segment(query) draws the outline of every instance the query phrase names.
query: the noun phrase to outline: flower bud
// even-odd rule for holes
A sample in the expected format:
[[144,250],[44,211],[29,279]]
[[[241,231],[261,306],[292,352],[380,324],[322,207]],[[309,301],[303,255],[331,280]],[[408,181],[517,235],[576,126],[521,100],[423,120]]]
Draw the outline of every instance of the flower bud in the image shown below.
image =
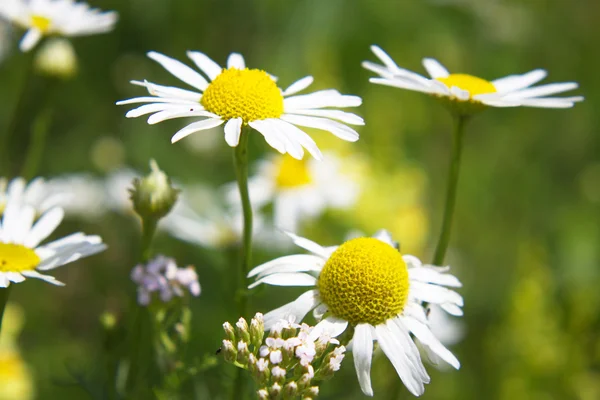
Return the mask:
[[237,351],[234,346],[232,342],[228,340],[223,340],[222,343],[221,351],[225,360],[230,363],[231,363],[235,362],[237,355]]
[[225,322],[223,325],[224,333],[225,331],[226,338],[232,342],[237,342],[235,332],[233,327],[229,322]]
[[54,78],[67,79],[74,77],[78,69],[77,57],[70,41],[63,38],[52,38],[47,40],[37,52],[34,61],[34,70],[41,75]]
[[260,347],[263,340],[264,334],[264,323],[263,314],[257,313],[251,321],[249,330],[250,338],[250,343],[256,347],[256,348]]
[[257,391],[257,398],[260,400],[269,400],[269,394],[267,390],[265,389],[261,389]]
[[246,343],[250,342],[250,337],[249,328],[247,322],[244,318],[240,318],[236,324],[235,332],[236,332],[237,337],[241,340],[245,341]]
[[264,384],[269,380],[270,376],[269,363],[264,358],[260,358],[256,363],[256,366],[255,379],[259,385]]
[[287,400],[288,399],[296,399],[296,398],[298,391],[298,387],[296,383],[292,381],[285,385],[283,389],[283,398]]
[[281,396],[282,392],[282,388],[280,384],[276,383],[274,383],[269,389],[270,398],[273,399],[279,399]]
[[151,171],[149,175],[143,178],[135,178],[133,182],[133,188],[130,189],[130,197],[132,201],[134,210],[143,219],[149,219],[158,220],[167,215],[174,205],[178,197],[179,190],[174,188],[171,183],[170,178],[160,169],[155,161],[151,159],[150,164]]
[[319,387],[317,386],[311,386],[305,393],[304,392],[305,396],[310,396],[308,397],[314,398],[318,397],[319,391]]
[[236,359],[239,364],[245,365],[247,364],[249,355],[249,351],[247,343],[243,341],[239,341],[237,347],[237,355]]
[[278,366],[276,366],[271,369],[271,376],[273,381],[282,384],[285,382],[286,378],[286,371],[285,369]]

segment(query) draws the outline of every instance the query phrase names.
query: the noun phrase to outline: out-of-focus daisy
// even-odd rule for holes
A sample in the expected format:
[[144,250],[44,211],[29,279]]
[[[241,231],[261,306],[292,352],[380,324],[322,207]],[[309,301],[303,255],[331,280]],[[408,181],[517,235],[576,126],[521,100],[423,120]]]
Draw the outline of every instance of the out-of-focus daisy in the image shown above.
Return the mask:
[[377,341],[382,350],[392,363],[402,381],[414,395],[421,395],[430,379],[424,368],[417,348],[411,334],[425,346],[455,368],[459,368],[459,361],[433,334],[429,328],[423,302],[438,304],[449,313],[462,316],[463,299],[460,295],[446,287],[461,287],[459,279],[445,272],[449,269],[422,264],[415,256],[401,255],[388,232],[381,231],[372,238],[358,238],[350,240],[338,247],[323,247],[307,239],[289,234],[297,245],[309,251],[311,255],[294,255],[279,258],[252,269],[248,276],[257,278],[250,288],[262,283],[281,286],[303,286],[314,287],[291,303],[267,313],[264,317],[266,329],[281,319],[301,320],[313,309],[316,318],[323,318],[315,327],[313,335],[325,331],[336,338],[350,327],[354,329],[351,346],[354,356],[354,363],[361,388],[365,394],[373,396],[370,377],[371,360],[373,353],[373,341]]
[[44,245],[40,245],[58,226],[63,219],[64,211],[59,207],[54,207],[42,213],[36,221],[37,210],[32,206],[24,203],[18,198],[9,198],[0,221],[0,287],[8,287],[11,282],[16,283],[24,282],[27,278],[37,278],[56,285],[64,285],[51,276],[40,273],[53,269],[82,258],[100,252],[106,248],[99,236],[89,236],[82,233],[76,233]]
[[[287,155],[278,156],[260,162],[257,175],[250,179],[249,185],[250,195],[253,206],[260,208],[268,204],[273,203],[274,224],[277,228],[289,231],[296,231],[300,222],[305,219],[317,217],[327,208],[338,209],[344,209],[350,207],[356,202],[359,192],[359,184],[343,170],[340,159],[333,154],[327,153],[322,162],[312,159],[297,160]],[[227,196],[239,206],[240,201],[238,192],[231,190]]]
[[84,2],[76,2],[72,0],[3,0],[0,6],[0,16],[27,30],[20,43],[20,49],[25,52],[30,50],[45,36],[55,35],[71,37],[104,33],[113,29],[118,17],[117,12],[102,12],[98,9],[92,9]]
[[36,54],[34,61],[34,68],[41,75],[63,79],[69,79],[76,75],[78,67],[77,58],[75,51],[71,42],[63,38],[52,38],[45,42]]
[[370,48],[384,65],[380,65],[367,61],[363,62],[362,66],[381,76],[377,78],[371,78],[369,82],[421,92],[452,101],[455,107],[460,104],[459,112],[468,113],[484,106],[501,107],[513,107],[522,106],[548,108],[571,108],[575,103],[583,100],[583,96],[563,97],[547,97],[560,93],[576,89],[579,84],[572,82],[547,84],[535,87],[530,87],[545,78],[547,74],[546,70],[538,69],[519,75],[512,75],[491,81],[466,74],[450,74],[447,69],[434,59],[428,58],[423,59],[423,65],[431,78],[428,78],[400,67],[393,60],[390,56],[376,45]]
[[61,190],[62,188],[54,188],[50,183],[39,177],[34,179],[28,183],[22,178],[13,178],[10,182],[5,178],[0,177],[0,216],[7,205],[10,198],[13,201],[18,201],[33,207],[39,213],[44,212],[58,205],[68,202],[71,196],[68,192]]
[[152,97],[140,97],[122,101],[116,104],[149,103],[127,112],[126,117],[131,118],[149,114],[148,123],[153,124],[169,119],[187,117],[201,117],[200,121],[193,122],[176,133],[170,141],[175,142],[193,133],[225,124],[224,129],[226,142],[233,147],[238,145],[243,126],[248,125],[262,134],[269,145],[283,154],[288,152],[293,158],[301,159],[306,148],[316,159],[321,159],[321,154],[313,139],[295,125],[325,130],[344,140],[358,141],[358,132],[344,124],[363,125],[363,120],[359,116],[331,108],[355,107],[361,105],[361,97],[344,95],[333,89],[319,91],[303,95],[295,95],[307,88],[313,81],[312,76],[304,77],[283,90],[278,87],[275,78],[263,70],[246,68],[244,59],[240,54],[232,53],[227,60],[227,68],[223,68],[201,52],[190,51],[186,54],[207,77],[177,60],[155,52],[149,52],[148,56],[160,64],[177,78],[194,88],[195,91],[160,85],[145,81],[131,81],[135,84],[146,87]]
[[179,268],[174,259],[159,255],[145,264],[139,264],[131,271],[131,278],[138,286],[138,304],[146,306],[151,302],[153,293],[158,293],[161,301],[166,303],[170,301],[174,296],[183,297],[187,292],[196,297],[200,295],[201,289],[196,271],[193,266],[188,266],[184,268]]

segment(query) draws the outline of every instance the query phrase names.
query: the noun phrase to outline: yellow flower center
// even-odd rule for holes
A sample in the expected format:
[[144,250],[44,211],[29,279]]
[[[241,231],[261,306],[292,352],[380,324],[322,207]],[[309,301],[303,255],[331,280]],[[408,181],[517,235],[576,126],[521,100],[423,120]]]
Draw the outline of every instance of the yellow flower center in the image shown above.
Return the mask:
[[270,118],[279,118],[283,113],[283,95],[271,77],[264,71],[256,69],[240,69],[231,68],[225,70],[213,80],[205,90],[200,102],[206,110],[220,116],[225,120],[236,118],[241,118],[245,124],[252,121]]
[[278,171],[276,179],[276,185],[280,188],[294,188],[310,184],[312,181],[306,159],[301,160],[297,160],[288,155],[283,155],[278,164]]
[[0,272],[17,272],[34,270],[40,262],[40,258],[35,252],[35,251],[22,245],[12,244],[0,243]]
[[476,95],[496,92],[496,89],[492,83],[486,80],[467,74],[452,74],[445,78],[437,78],[437,80],[443,83],[450,88],[455,86],[461,89],[469,91],[471,98]]
[[48,18],[43,16],[37,15],[32,15],[30,19],[31,25],[32,27],[37,29],[43,33],[47,33],[49,31],[51,24],[51,20]]
[[321,298],[328,307],[333,315],[354,324],[367,323],[374,326],[380,324],[401,313],[407,301],[409,286],[409,281],[407,267],[400,253],[393,247],[375,238],[358,238],[345,242],[332,254],[321,271],[318,281],[318,287]]

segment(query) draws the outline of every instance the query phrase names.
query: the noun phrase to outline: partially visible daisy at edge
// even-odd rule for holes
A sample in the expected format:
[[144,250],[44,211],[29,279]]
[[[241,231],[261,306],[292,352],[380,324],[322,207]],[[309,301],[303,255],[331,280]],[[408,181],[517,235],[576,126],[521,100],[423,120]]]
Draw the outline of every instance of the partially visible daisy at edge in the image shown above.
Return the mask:
[[205,76],[181,62],[156,52],[149,52],[147,56],[159,63],[174,76],[195,89],[194,91],[168,86],[162,86],[146,81],[132,81],[133,84],[145,87],[152,96],[135,98],[117,102],[118,105],[149,103],[127,112],[126,117],[133,118],[149,114],[148,123],[155,124],[172,118],[198,117],[203,119],[191,123],[175,133],[170,142],[174,143],[193,133],[213,128],[224,124],[225,139],[229,146],[235,147],[239,144],[242,127],[249,126],[262,134],[269,145],[283,154],[288,153],[296,159],[302,159],[305,148],[314,158],[321,159],[322,155],[313,139],[297,126],[326,130],[346,141],[356,141],[359,137],[358,133],[347,125],[364,125],[363,119],[355,114],[333,109],[359,106],[362,102],[361,97],[342,94],[336,90],[330,89],[302,95],[296,95],[310,86],[314,79],[310,76],[304,77],[282,90],[277,86],[275,77],[260,69],[247,69],[243,56],[234,52],[228,57],[227,68],[223,68],[203,53],[188,50],[187,55]]
[[[455,103],[466,103],[462,106],[475,105],[497,107],[516,107],[521,106],[545,108],[570,108],[577,102],[583,101],[583,96],[561,97],[547,97],[578,88],[578,84],[574,82],[556,83],[547,84],[535,87],[530,87],[547,77],[547,72],[541,68],[519,75],[511,75],[491,81],[467,74],[452,74],[440,63],[436,60],[431,58],[423,58],[423,65],[430,77],[426,77],[398,66],[390,56],[377,46],[370,46],[373,52],[384,65],[380,65],[369,61],[362,62],[363,67],[379,75],[377,78],[370,78],[370,82],[383,85],[416,91],[451,100]],[[474,111],[468,108],[464,111]]]
[[455,368],[460,368],[459,360],[431,333],[423,303],[438,304],[447,312],[458,316],[462,315],[463,300],[461,295],[445,287],[460,287],[462,283],[454,276],[447,273],[448,267],[442,268],[423,264],[414,256],[402,255],[388,232],[381,231],[371,238],[355,238],[335,247],[323,247],[307,239],[288,233],[296,244],[312,254],[285,256],[255,267],[248,275],[257,279],[249,288],[264,284],[283,286],[304,286],[313,288],[290,303],[267,313],[264,317],[266,330],[282,319],[301,321],[312,309],[315,317],[322,320],[315,326],[312,334],[328,333],[335,338],[348,329],[353,333],[351,344],[356,372],[362,391],[369,396],[373,395],[370,374],[374,340],[376,341],[395,368],[401,380],[412,394],[419,396],[424,392],[424,384],[431,381],[423,365],[415,340]]
[[38,214],[42,213],[56,206],[68,203],[72,200],[73,195],[66,191],[64,187],[54,186],[54,180],[46,180],[40,177],[35,178],[29,182],[20,177],[15,178],[9,181],[5,177],[0,177],[0,214],[1,216],[9,201],[19,201],[33,207]]
[[[352,206],[356,201],[360,192],[358,181],[352,177],[342,164],[342,160],[333,153],[326,153],[323,162],[312,159],[297,160],[287,155],[280,155],[259,161],[256,175],[250,178],[249,183],[250,198],[254,207],[261,208],[270,203],[273,203],[273,225],[279,229],[293,232],[297,231],[300,223],[304,220],[319,217],[327,208],[338,209],[346,209]],[[240,204],[239,194],[232,184],[227,197],[231,203],[239,208]]]
[[19,283],[24,281],[28,278],[37,278],[56,285],[64,285],[51,276],[40,273],[51,270],[66,264],[97,253],[107,248],[99,236],[91,236],[80,233],[75,233],[44,245],[39,245],[59,226],[65,213],[62,208],[55,206],[46,211],[41,213],[31,205],[23,202],[21,198],[15,197],[9,197],[1,216],[0,225],[0,287],[4,288],[13,283]]
[[103,12],[98,9],[90,8],[86,2],[76,2],[72,0],[2,0],[0,7],[0,17],[1,17],[27,30],[19,45],[21,51],[26,52],[30,50],[45,36],[56,35],[69,37],[90,35],[108,32],[112,30],[118,18],[118,14],[113,11]]

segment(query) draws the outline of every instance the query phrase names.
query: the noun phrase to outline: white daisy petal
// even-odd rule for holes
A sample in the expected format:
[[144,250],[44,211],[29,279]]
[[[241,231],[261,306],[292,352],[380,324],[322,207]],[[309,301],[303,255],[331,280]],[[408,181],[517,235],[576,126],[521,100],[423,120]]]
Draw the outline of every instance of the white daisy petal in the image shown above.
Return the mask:
[[424,382],[413,375],[413,369],[411,363],[406,354],[407,349],[402,348],[397,341],[396,337],[392,333],[390,329],[386,324],[382,324],[375,327],[376,338],[382,350],[388,358],[394,367],[400,378],[407,388],[413,395],[418,396],[422,395],[424,392]]
[[319,161],[323,159],[323,155],[314,141],[310,136],[303,131],[292,124],[288,122],[281,120],[274,120],[274,123],[278,126],[280,130],[286,133],[290,139],[295,141],[303,147],[308,150],[313,157]]
[[410,268],[408,272],[411,280],[417,280],[421,282],[430,283],[446,286],[455,287],[461,287],[462,285],[460,281],[454,276],[449,274],[441,273],[431,268],[425,267],[419,268]]
[[264,276],[272,273],[285,272],[319,272],[324,264],[324,260],[320,257],[312,255],[292,255],[278,258],[258,266],[250,271],[247,276],[248,278],[256,276]]
[[246,67],[244,59],[242,55],[238,53],[231,53],[227,61],[227,68],[233,68],[241,70],[245,69]]
[[313,253],[326,259],[329,257],[328,251],[327,253],[324,248],[316,243],[310,240],[296,235],[290,232],[283,232],[290,237],[296,245],[305,249]]
[[42,36],[42,32],[35,28],[30,28],[26,33],[21,40],[19,46],[20,50],[24,52],[28,52],[41,40]]
[[7,276],[6,273],[2,272],[0,272],[0,288],[6,288],[10,285],[10,281]]
[[373,391],[370,378],[371,362],[373,354],[373,344],[372,327],[367,324],[357,324],[353,337],[353,343],[352,350],[356,372],[361,389],[366,396],[373,396]]
[[354,114],[346,112],[340,110],[318,109],[313,110],[311,109],[301,110],[303,109],[296,109],[290,114],[296,114],[328,118],[332,119],[336,119],[342,122],[353,125],[364,125],[364,120],[360,117]]
[[383,50],[378,46],[376,45],[371,45],[370,47],[371,51],[375,54],[386,67],[393,71],[400,70],[399,66],[395,63],[393,59]]
[[292,95],[301,91],[305,89],[311,85],[315,79],[311,76],[307,76],[305,77],[300,79],[293,83],[289,86],[282,92],[283,96],[287,96]]
[[159,85],[146,81],[136,81],[134,80],[129,83],[131,83],[138,86],[142,86],[146,88],[151,95],[160,97],[165,98],[174,98],[178,99],[185,100],[196,103],[200,101],[202,94],[195,92],[175,87]]
[[309,336],[313,341],[317,339],[324,334],[330,337],[337,337],[345,331],[348,326],[349,322],[332,316],[328,316],[317,324],[310,332]]
[[394,87],[416,91],[425,93],[430,94],[436,92],[430,86],[426,86],[409,81],[405,79],[397,78],[390,79],[384,78],[369,78],[369,82]]
[[197,105],[197,103],[184,99],[171,98],[151,97],[138,97],[130,99],[120,101],[116,102],[116,105],[124,105],[140,103],[163,103],[182,104]]
[[243,122],[242,118],[234,118],[226,122],[224,129],[225,133],[225,139],[228,145],[232,147],[236,147],[238,145],[241,133],[242,122]]
[[288,114],[283,114],[280,119],[296,125],[324,130],[330,132],[341,139],[352,142],[359,140],[359,134],[351,128],[338,122],[324,118],[304,116]]
[[266,119],[264,120],[260,120],[248,122],[250,126],[263,135],[268,144],[282,154],[286,154],[286,148],[284,140],[280,137],[276,128],[272,122],[272,119]]
[[440,307],[450,314],[456,316],[462,316],[464,312],[463,311],[459,306],[453,303],[442,303],[441,302]]
[[153,125],[163,121],[177,118],[186,117],[207,117],[213,119],[219,119],[221,118],[217,115],[201,109],[195,110],[194,108],[187,106],[178,106],[178,107],[171,109],[160,111],[153,114],[147,120],[148,124]]
[[196,122],[192,123],[180,130],[171,138],[171,142],[174,143],[188,136],[193,133],[203,130],[210,129],[221,125],[225,122],[221,119],[209,118]]
[[248,286],[248,288],[251,289],[261,284],[266,284],[278,286],[315,286],[317,279],[314,277],[305,273],[273,273],[275,274],[264,276]]
[[434,79],[441,78],[447,78],[450,74],[446,68],[440,63],[436,60],[432,58],[424,58],[423,61],[423,65],[427,71],[430,76]]
[[33,248],[37,247],[39,243],[46,239],[60,224],[64,217],[64,209],[57,207],[42,215],[42,216],[36,223],[30,231],[24,241],[24,245],[27,247]]
[[204,91],[208,86],[208,82],[196,71],[179,61],[159,53],[151,51],[147,54],[149,58],[153,59],[164,67],[168,71],[180,80],[201,91]]
[[539,97],[560,93],[578,88],[578,84],[574,82],[570,82],[566,83],[556,83],[543,85],[532,88],[525,89],[508,93],[502,98],[507,99],[521,99]]
[[404,318],[403,322],[407,328],[411,331],[420,342],[431,349],[434,353],[456,369],[460,369],[460,363],[456,357],[447,349],[443,345],[433,334],[426,325],[412,318]]
[[512,75],[491,81],[491,82],[499,93],[507,93],[526,88],[542,80],[547,76],[547,72],[542,69],[537,69],[527,73],[519,75]]
[[293,322],[297,322],[302,321],[307,314],[318,305],[320,301],[317,290],[310,290],[301,295],[294,301],[279,308],[269,312],[264,315],[265,330],[269,330],[277,323],[282,320],[288,320],[293,319]]
[[131,110],[126,113],[126,118],[135,118],[144,115],[165,111],[178,110],[176,111],[190,110],[194,109],[196,105],[181,103],[168,103],[162,102],[158,103],[146,104]]
[[16,272],[6,272],[5,275],[7,279],[14,283],[19,283],[25,281],[25,278],[20,273]]
[[203,53],[196,51],[188,51],[187,54],[190,59],[195,63],[197,67],[201,69],[208,76],[211,81],[215,79],[223,70],[223,68]]
[[43,280],[46,282],[53,284],[57,286],[65,286],[65,284],[57,280],[53,277],[51,276],[38,273],[37,271],[32,270],[30,271],[24,271],[23,270],[22,275],[27,277],[28,278],[34,278]]
[[356,107],[362,105],[362,100],[359,96],[343,95],[336,90],[329,89],[315,92],[309,94],[292,96],[284,99],[284,108],[285,112],[292,112],[296,109],[312,109],[330,107],[337,107],[341,108],[350,107]]
[[461,306],[463,305],[463,298],[457,293],[444,287],[438,286],[416,281],[411,281],[410,291],[410,295],[420,300],[425,302],[438,304],[451,303]]

